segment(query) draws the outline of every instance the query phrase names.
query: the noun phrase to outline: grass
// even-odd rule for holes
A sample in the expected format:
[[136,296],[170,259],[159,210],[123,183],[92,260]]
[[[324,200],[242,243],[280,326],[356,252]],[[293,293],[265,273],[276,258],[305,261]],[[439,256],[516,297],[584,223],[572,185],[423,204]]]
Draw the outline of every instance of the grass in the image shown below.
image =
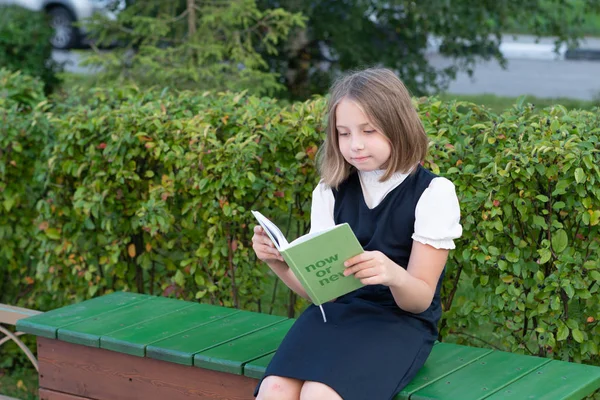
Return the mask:
[[16,398],[22,400],[37,400],[38,382],[37,373],[34,368],[19,367],[10,369],[11,370],[0,369],[0,395],[3,395]]
[[[470,95],[461,95],[457,94],[443,93],[438,96],[442,101],[459,100],[471,102],[479,105],[483,105],[491,109],[496,113],[500,113],[516,104],[520,97],[503,97],[492,94]],[[590,110],[596,107],[600,107],[600,97],[590,101],[581,100],[569,98],[540,98],[533,96],[525,95],[525,103],[532,103],[538,108],[543,108],[558,104],[562,105],[568,109],[579,109]]]

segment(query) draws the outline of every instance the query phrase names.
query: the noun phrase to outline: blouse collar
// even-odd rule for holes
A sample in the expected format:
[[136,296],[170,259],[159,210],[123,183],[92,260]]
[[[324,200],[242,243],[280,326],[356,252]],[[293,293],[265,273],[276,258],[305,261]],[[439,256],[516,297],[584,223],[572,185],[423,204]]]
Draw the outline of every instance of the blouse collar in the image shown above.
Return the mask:
[[389,179],[383,182],[380,182],[380,178],[384,175],[386,171],[382,169],[370,171],[358,171],[361,181],[366,184],[373,186],[386,185],[384,186],[399,184],[410,174],[406,173],[396,172],[392,174]]

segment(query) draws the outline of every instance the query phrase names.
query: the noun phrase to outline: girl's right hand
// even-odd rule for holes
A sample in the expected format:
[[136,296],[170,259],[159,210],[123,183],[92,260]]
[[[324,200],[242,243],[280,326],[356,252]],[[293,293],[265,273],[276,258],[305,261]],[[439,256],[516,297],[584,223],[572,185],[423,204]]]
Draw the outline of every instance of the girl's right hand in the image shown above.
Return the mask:
[[259,259],[265,262],[273,261],[275,260],[284,262],[283,258],[271,240],[265,232],[261,226],[254,226],[254,234],[252,238],[252,247],[256,254]]

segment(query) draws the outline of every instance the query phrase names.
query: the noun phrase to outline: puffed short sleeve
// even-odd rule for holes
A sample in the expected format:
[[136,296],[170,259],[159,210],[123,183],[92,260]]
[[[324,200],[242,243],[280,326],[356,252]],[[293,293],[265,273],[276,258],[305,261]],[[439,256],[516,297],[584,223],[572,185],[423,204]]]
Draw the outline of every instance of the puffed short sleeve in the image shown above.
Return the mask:
[[455,249],[454,239],[459,238],[462,234],[462,227],[460,223],[460,208],[454,185],[451,181],[445,178],[439,177],[432,180],[429,186],[423,193],[417,204],[415,212],[415,229],[412,239],[422,243],[430,245],[438,249]]
[[315,188],[312,193],[311,214],[311,225],[310,232],[317,232],[334,226],[335,224],[333,215],[335,199],[331,188],[322,182],[320,182]]

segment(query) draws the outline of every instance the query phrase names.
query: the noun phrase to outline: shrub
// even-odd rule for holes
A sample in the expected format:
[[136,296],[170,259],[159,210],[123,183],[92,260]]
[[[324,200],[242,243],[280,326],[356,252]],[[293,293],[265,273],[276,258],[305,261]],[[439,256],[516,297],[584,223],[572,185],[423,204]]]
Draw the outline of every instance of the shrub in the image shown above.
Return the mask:
[[257,267],[248,239],[254,222],[249,209],[274,210],[304,222],[309,203],[306,197],[316,182],[313,161],[319,137],[317,126],[322,100],[283,109],[274,100],[238,94],[210,94],[141,92],[131,88],[96,91],[97,106],[72,107],[69,113],[53,120],[58,133],[49,163],[49,190],[46,198],[39,202],[40,226],[44,226],[45,238],[40,244],[42,255],[38,271],[58,304],[116,289],[169,295],[255,309],[265,269]]
[[600,262],[598,257],[600,212],[600,146],[599,142],[600,122],[598,111],[568,111],[560,105],[537,111],[533,106],[517,105],[499,116],[463,103],[438,104],[425,102],[422,106],[428,130],[438,141],[429,166],[440,164],[442,172],[456,183],[462,207],[465,234],[451,255],[450,270],[455,282],[458,273],[463,272],[469,294],[452,300],[456,290],[451,279],[446,282],[445,304],[452,307],[445,316],[444,332],[448,333],[478,335],[476,327],[486,320],[501,339],[502,346],[509,350],[578,361],[598,362],[599,330],[596,320],[599,314]]
[[45,114],[46,108],[42,82],[17,72],[11,72],[0,68],[0,277],[0,302],[17,303],[28,306],[37,305],[31,296],[35,291],[35,263],[31,261],[35,256],[36,245],[34,222],[37,216],[35,205],[42,194],[43,186],[44,153],[52,131]]
[[46,94],[52,92],[60,82],[57,74],[62,69],[52,58],[52,47],[50,42],[53,32],[47,21],[45,14],[28,10],[17,6],[0,6],[0,65],[11,70],[20,70],[26,74],[37,77],[42,80]]

